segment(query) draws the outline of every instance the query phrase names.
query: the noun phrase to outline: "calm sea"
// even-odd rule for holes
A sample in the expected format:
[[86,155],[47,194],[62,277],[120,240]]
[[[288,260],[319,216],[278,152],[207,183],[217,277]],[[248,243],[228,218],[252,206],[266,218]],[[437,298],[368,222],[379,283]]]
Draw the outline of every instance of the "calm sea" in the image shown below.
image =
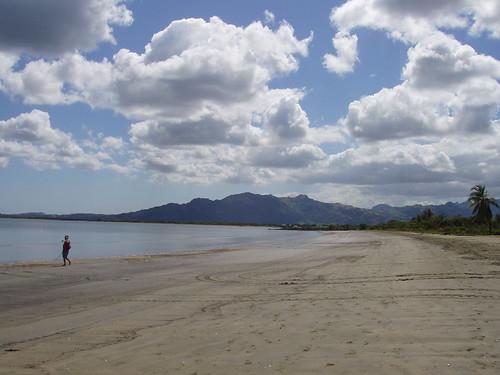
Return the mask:
[[87,258],[152,254],[169,252],[194,251],[222,248],[240,247],[252,244],[300,240],[317,235],[313,232],[289,231],[273,230],[263,227],[214,226],[206,225],[168,224],[118,223],[12,219],[0,219],[0,263],[40,260],[55,260],[60,257],[62,246],[61,241],[65,234],[69,234],[72,244],[69,258]]

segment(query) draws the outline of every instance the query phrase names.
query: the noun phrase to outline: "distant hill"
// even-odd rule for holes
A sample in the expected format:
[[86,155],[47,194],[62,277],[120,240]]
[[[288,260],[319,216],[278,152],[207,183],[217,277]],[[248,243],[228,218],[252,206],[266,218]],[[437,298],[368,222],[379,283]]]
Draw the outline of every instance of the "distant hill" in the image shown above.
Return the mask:
[[116,215],[121,220],[146,221],[200,222],[223,223],[287,224],[303,223],[314,224],[327,224],[332,223],[353,224],[362,222],[373,223],[384,221],[383,216],[368,210],[340,204],[323,203],[312,199],[304,195],[300,195],[294,198],[281,198],[270,195],[261,195],[249,193],[244,193],[229,196],[221,200],[195,199],[185,204],[169,204],[144,210]]
[[459,203],[448,202],[441,205],[415,205],[399,207],[395,207],[383,204],[372,207],[372,210],[379,213],[390,220],[408,220],[415,217],[423,212],[425,209],[430,208],[435,215],[452,216],[461,216],[468,217],[471,215],[471,211],[467,202]]
[[[312,199],[305,195],[300,195],[296,197],[276,197],[272,195],[262,195],[250,193],[243,193],[229,196],[220,200],[197,198],[188,203],[182,204],[171,203],[138,211],[111,215],[84,213],[65,215],[51,215],[40,213],[31,213],[15,215],[1,215],[11,217],[25,217],[70,220],[123,221],[158,222],[258,224],[374,224],[381,223],[391,220],[408,220],[422,213],[424,209],[431,208],[435,215],[454,216],[470,216],[471,212],[466,202],[460,203],[449,202],[441,205],[417,205],[398,207],[383,204],[375,206],[371,209],[366,209],[338,203],[325,203]],[[500,212],[495,208],[495,214]]]

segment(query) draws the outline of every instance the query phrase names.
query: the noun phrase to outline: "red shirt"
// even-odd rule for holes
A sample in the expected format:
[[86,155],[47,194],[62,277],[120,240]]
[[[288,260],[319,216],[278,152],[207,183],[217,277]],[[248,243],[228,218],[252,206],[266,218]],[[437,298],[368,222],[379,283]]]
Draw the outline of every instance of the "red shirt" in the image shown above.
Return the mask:
[[65,251],[69,251],[69,250],[71,247],[70,242],[69,240],[65,240],[63,244],[63,250]]

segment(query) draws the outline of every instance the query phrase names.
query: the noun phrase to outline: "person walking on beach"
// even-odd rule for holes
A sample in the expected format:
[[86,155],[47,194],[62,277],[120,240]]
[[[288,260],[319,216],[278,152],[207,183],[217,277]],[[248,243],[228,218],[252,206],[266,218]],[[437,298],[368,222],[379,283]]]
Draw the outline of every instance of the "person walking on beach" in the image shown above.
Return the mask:
[[63,246],[62,255],[64,263],[63,266],[66,266],[66,261],[68,261],[68,264],[71,265],[71,261],[68,257],[69,251],[71,249],[71,245],[68,234],[67,236],[66,234],[63,241]]

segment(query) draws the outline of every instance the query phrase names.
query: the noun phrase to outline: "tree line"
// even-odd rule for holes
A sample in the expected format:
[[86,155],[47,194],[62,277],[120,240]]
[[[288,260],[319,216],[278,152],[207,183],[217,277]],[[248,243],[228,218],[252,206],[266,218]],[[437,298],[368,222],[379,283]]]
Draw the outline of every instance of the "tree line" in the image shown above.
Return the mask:
[[496,199],[488,194],[485,185],[476,185],[471,188],[468,199],[469,204],[472,211],[471,217],[464,217],[460,216],[454,217],[446,217],[442,215],[435,215],[430,208],[425,209],[422,213],[409,221],[402,221],[392,220],[380,225],[370,226],[371,229],[388,229],[409,231],[438,233],[449,234],[462,234],[466,235],[487,234],[500,234],[500,213],[493,217],[492,207],[499,207]]

